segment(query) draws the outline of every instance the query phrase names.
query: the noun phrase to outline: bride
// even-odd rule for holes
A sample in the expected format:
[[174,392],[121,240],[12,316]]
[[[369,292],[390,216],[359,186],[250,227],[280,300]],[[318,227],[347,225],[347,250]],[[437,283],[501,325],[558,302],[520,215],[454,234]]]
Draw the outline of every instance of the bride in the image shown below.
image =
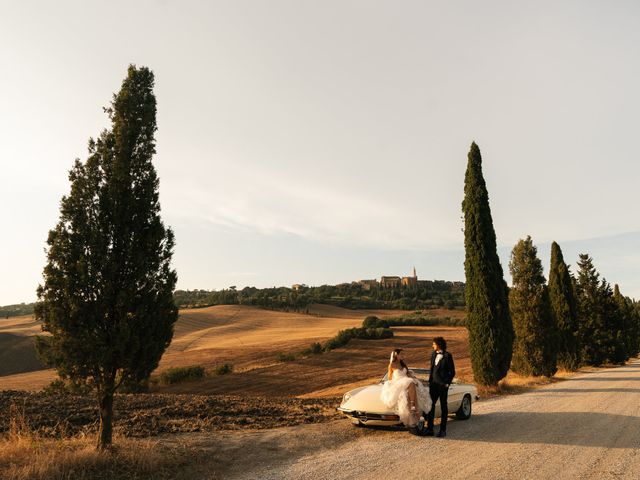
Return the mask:
[[401,349],[395,349],[391,354],[388,370],[388,379],[383,385],[381,395],[381,399],[386,406],[396,412],[405,426],[412,428],[417,424],[423,412],[428,412],[431,407],[431,400],[427,389],[414,375],[412,371],[410,371],[400,355]]

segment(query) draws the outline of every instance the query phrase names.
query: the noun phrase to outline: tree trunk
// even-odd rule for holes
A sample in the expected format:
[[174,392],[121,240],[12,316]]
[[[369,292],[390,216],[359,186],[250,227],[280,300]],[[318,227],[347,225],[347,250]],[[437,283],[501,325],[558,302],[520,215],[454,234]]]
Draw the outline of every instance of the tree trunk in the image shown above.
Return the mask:
[[98,437],[98,442],[97,449],[102,450],[110,447],[112,443],[112,430],[113,408],[113,393],[106,393],[101,395],[99,403],[100,405],[100,425]]

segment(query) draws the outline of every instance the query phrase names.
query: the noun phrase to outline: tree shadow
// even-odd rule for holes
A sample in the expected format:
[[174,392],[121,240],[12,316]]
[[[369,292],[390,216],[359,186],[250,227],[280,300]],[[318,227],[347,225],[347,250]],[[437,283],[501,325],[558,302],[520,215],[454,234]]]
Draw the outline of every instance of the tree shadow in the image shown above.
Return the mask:
[[453,421],[449,429],[448,439],[462,441],[473,441],[493,443],[506,443],[543,444],[617,448],[640,448],[640,438],[637,434],[640,429],[640,417],[605,413],[583,412],[516,412],[508,411],[474,415],[468,422]]

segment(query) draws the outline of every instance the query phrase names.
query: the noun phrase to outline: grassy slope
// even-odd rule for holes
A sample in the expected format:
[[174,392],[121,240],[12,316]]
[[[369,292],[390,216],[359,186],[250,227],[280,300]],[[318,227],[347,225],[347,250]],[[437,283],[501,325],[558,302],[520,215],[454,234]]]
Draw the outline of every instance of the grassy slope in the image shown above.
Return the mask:
[[[377,379],[384,371],[390,349],[396,347],[404,348],[409,363],[424,366],[433,336],[442,335],[451,340],[451,349],[458,360],[459,370],[464,376],[468,369],[468,351],[465,328],[456,327],[408,327],[396,328],[396,338],[374,341],[354,341],[344,348],[320,355],[285,363],[276,362],[276,356],[280,352],[296,354],[313,342],[327,340],[341,329],[359,326],[366,315],[385,317],[396,316],[404,312],[396,310],[351,310],[325,305],[314,305],[308,314],[288,313],[245,306],[231,305],[182,310],[175,328],[174,340],[162,359],[158,373],[167,368],[194,364],[201,365],[210,370],[221,363],[232,363],[236,373],[222,377],[209,377],[203,381],[164,387],[158,390],[174,393],[216,394],[221,393],[258,395],[271,394],[307,396],[330,396],[339,394],[350,386]],[[40,389],[56,376],[50,369],[31,372],[0,377],[0,389]],[[7,331],[24,335],[20,348],[14,351],[13,357],[17,363],[25,363],[34,350],[25,340],[38,332],[38,326],[31,317],[20,317],[5,326]],[[439,316],[464,315],[461,311],[433,310],[428,315]]]

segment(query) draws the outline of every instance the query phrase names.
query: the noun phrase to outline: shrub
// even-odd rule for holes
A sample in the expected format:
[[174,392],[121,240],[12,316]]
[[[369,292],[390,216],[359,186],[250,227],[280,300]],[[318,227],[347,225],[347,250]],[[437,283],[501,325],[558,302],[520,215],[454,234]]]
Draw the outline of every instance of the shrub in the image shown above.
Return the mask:
[[362,326],[364,328],[387,328],[390,326],[388,321],[379,319],[378,317],[374,316],[367,316],[364,320]]
[[336,336],[326,342],[324,346],[324,351],[329,351],[346,345],[352,338],[373,340],[393,337],[393,331],[388,328],[382,327],[376,328],[352,328],[340,331]]
[[177,367],[168,369],[160,374],[160,382],[167,385],[179,383],[192,380],[201,379],[204,375],[204,368],[201,366],[188,366],[184,367]]
[[420,315],[411,314],[409,315],[396,317],[385,320],[388,323],[389,327],[400,326],[466,326],[466,318],[438,317],[428,317]]
[[223,375],[232,373],[233,369],[233,365],[225,363],[216,367],[213,372],[214,374],[219,375]]
[[295,355],[288,353],[279,352],[276,358],[278,362],[285,362],[292,361],[296,359]]
[[311,355],[321,354],[323,350],[323,349],[322,345],[318,342],[313,342],[311,346],[303,350],[301,353],[306,356]]

